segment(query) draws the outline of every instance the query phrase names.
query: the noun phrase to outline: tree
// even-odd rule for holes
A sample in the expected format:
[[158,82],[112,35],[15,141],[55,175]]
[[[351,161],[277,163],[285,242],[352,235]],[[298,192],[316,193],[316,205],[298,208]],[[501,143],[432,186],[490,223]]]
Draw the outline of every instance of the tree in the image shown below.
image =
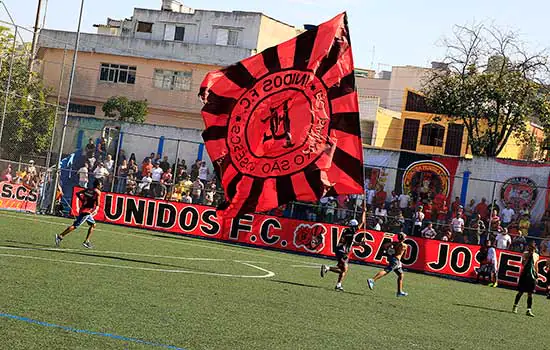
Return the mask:
[[130,122],[143,123],[148,112],[148,104],[147,100],[130,100],[123,96],[113,96],[105,102],[102,109],[106,117],[115,118],[121,121]]
[[453,120],[462,122],[467,130],[469,146],[474,155],[494,157],[500,153],[512,135],[525,140],[526,122],[537,121],[545,126],[550,126],[550,94],[542,80],[548,76],[548,57],[542,52],[530,53],[525,50],[517,34],[482,25],[477,25],[472,27],[456,26],[454,33],[454,39],[444,41],[448,51],[446,62],[449,68],[444,70],[435,70],[423,89],[428,107],[435,113],[445,115]]
[[[7,96],[7,107],[4,122],[4,127],[0,147],[2,151],[1,157],[18,161],[20,157],[29,157],[42,154],[48,150],[52,136],[54,119],[56,115],[55,105],[48,103],[47,98],[49,91],[43,84],[39,76],[34,73],[29,75],[28,66],[28,51],[26,46],[16,46],[12,70],[12,76],[10,90]],[[8,28],[0,27],[0,57],[2,64],[0,71],[0,97],[1,105],[0,114],[2,113],[6,91],[12,53],[13,35]]]

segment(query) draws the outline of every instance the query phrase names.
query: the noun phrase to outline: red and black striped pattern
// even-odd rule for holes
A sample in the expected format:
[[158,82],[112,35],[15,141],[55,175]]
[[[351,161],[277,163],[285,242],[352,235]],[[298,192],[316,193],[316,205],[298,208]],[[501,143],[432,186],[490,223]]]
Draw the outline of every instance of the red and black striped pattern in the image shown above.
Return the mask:
[[203,136],[208,153],[213,161],[216,173],[224,187],[226,199],[222,215],[232,217],[250,212],[264,212],[294,200],[316,201],[326,194],[333,195],[363,193],[363,160],[357,96],[355,85],[353,60],[347,18],[344,13],[288,41],[219,71],[209,73],[203,82],[199,94],[205,104],[202,113],[206,126]]

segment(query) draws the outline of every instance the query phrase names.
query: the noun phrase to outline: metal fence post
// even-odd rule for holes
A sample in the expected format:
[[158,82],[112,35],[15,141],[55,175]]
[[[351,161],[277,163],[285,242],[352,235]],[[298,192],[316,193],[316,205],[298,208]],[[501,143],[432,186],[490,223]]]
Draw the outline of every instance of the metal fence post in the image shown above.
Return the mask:
[[0,126],[0,155],[2,154],[2,150],[1,143],[3,135],[4,126],[7,109],[9,94],[11,86],[12,75],[13,73],[13,68],[15,53],[16,44],[17,40],[18,28],[19,27],[15,26],[15,30],[11,56],[10,61],[10,65],[9,69],[8,80],[6,86],[4,101],[3,111]]
[[115,181],[117,180],[118,170],[119,154],[121,150],[122,146],[123,138],[123,132],[119,131],[117,147],[115,155],[115,160],[113,172],[113,178],[111,182],[111,187],[110,192],[114,192]]
[[49,151],[47,155],[46,167],[50,167],[51,158],[53,151],[55,137],[56,132],[57,120],[60,114],[59,110],[61,95],[61,90],[63,86],[64,70],[65,66],[65,62],[67,51],[67,45],[65,45],[62,64],[61,65],[60,79],[58,87],[58,93],[56,105],[54,122],[52,130],[52,134]]

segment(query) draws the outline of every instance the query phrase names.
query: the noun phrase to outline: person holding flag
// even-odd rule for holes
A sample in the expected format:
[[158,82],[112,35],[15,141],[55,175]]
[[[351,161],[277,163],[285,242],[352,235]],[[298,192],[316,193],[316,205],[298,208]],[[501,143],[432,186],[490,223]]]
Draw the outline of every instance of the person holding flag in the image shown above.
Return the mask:
[[72,225],[67,228],[60,234],[56,234],[55,239],[55,244],[58,248],[65,236],[79,227],[85,222],[87,222],[89,226],[88,232],[85,240],[82,245],[86,248],[90,249],[93,248],[90,239],[95,228],[96,224],[94,217],[97,213],[100,207],[101,201],[101,197],[102,181],[95,179],[92,188],[82,190],[75,195],[81,203],[79,213]]

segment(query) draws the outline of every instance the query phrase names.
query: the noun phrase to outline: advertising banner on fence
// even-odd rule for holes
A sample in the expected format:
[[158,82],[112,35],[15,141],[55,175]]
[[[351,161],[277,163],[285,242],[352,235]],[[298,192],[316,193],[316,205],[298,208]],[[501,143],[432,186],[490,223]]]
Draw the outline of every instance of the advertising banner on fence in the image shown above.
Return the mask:
[[[337,225],[302,221],[256,214],[248,214],[230,220],[229,224],[223,225],[216,215],[216,209],[209,207],[103,192],[101,200],[103,209],[95,217],[97,221],[172,233],[203,237],[275,249],[326,256],[334,256],[335,247],[344,227]],[[414,237],[410,237],[405,242],[409,249],[403,260],[404,266],[409,269],[426,273],[469,279],[475,279],[475,268],[479,267],[479,246],[445,242]],[[369,230],[358,233],[356,240],[361,240],[365,234],[367,244],[353,248],[351,259],[372,264],[387,264],[383,245],[395,239],[392,234]],[[499,283],[511,286],[516,285],[519,278],[521,262],[521,253],[497,250]],[[537,289],[542,290],[547,280],[541,275]],[[77,212],[78,201],[73,196],[73,215]],[[541,260],[538,270],[543,271],[545,261]]]
[[36,212],[38,196],[36,189],[29,189],[23,185],[19,184],[14,184],[7,182],[0,182],[0,209],[23,211],[32,212]]

